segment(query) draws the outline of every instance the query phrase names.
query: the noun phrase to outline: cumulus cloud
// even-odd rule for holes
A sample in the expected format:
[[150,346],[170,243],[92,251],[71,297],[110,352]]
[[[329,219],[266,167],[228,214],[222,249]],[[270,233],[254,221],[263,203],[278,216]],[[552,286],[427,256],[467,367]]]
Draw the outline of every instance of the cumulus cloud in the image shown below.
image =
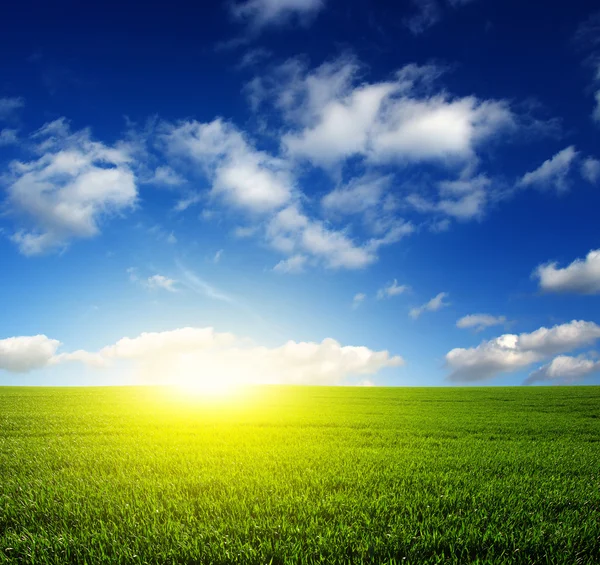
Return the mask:
[[18,110],[24,106],[24,100],[19,97],[4,97],[0,99],[0,120],[5,120],[9,118]]
[[594,361],[582,356],[574,357],[561,355],[556,357],[549,363],[532,372],[523,384],[530,385],[539,382],[548,384],[557,382],[567,384],[577,382],[594,373],[600,371],[600,361]]
[[407,285],[397,285],[397,279],[394,279],[391,283],[378,290],[377,295],[377,299],[387,298],[399,295],[409,290],[410,287]]
[[265,27],[286,24],[295,19],[305,22],[313,18],[324,6],[325,0],[247,0],[231,4],[230,8],[231,12],[234,17],[247,23],[251,30],[257,31]]
[[480,100],[475,97],[455,98],[444,92],[430,94],[433,82],[442,72],[437,67],[408,65],[398,71],[391,81],[358,84],[359,66],[353,59],[341,58],[308,72],[298,63],[288,72],[289,82],[274,86],[276,102],[288,118],[294,118],[300,128],[285,135],[282,140],[284,146],[291,155],[306,159],[318,165],[329,167],[350,157],[361,157],[372,163],[408,162],[413,163],[432,161],[458,163],[473,158],[479,145],[498,132],[515,126],[515,118],[506,101]]
[[429,301],[421,306],[413,308],[410,310],[409,314],[413,319],[417,319],[423,312],[431,311],[431,312],[440,310],[441,308],[449,306],[451,304],[448,302],[444,302],[444,299],[448,297],[448,293],[444,292],[441,292]]
[[571,351],[591,344],[600,338],[600,327],[593,322],[579,321],[572,322],[548,328],[543,327],[531,333],[513,334],[505,334],[489,341],[482,342],[479,346],[467,349],[457,348],[446,354],[446,366],[452,370],[448,380],[456,382],[474,382],[489,379],[500,373],[517,371],[552,356]]
[[294,188],[293,179],[286,162],[254,148],[246,136],[233,125],[219,119],[206,123],[192,121],[182,122],[176,125],[165,124],[161,136],[169,153],[173,156],[186,159],[200,166],[212,184],[211,194],[215,197],[220,197],[236,207],[257,213],[263,213],[279,208],[291,199]]
[[0,370],[18,373],[24,373],[47,366],[55,354],[61,343],[57,340],[51,339],[44,335],[37,335],[35,336],[26,336],[12,337],[0,340]]
[[527,173],[518,181],[517,185],[523,187],[553,188],[560,192],[566,190],[569,186],[567,178],[573,164],[578,155],[578,153],[573,146],[569,146],[547,160],[539,167],[533,171]]
[[353,377],[373,375],[385,368],[403,366],[402,357],[390,355],[387,351],[375,351],[359,346],[344,346],[329,337],[319,343],[289,341],[278,347],[261,346],[239,338],[233,334],[217,332],[212,328],[193,328],[189,327],[163,332],[143,333],[133,338],[126,337],[95,352],[79,351],[54,355],[59,343],[44,336],[12,338],[0,342],[0,368],[12,371],[21,371],[69,362],[81,362],[97,367],[111,367],[117,362],[131,362],[138,382],[173,384],[207,384],[225,381],[232,384],[341,384]]
[[488,314],[473,314],[471,315],[467,315],[459,319],[456,323],[456,327],[462,329],[468,329],[473,328],[478,332],[493,326],[505,324],[507,320],[505,316],[495,316]]
[[590,157],[588,157],[582,162],[581,167],[581,173],[584,179],[592,184],[596,184],[600,179],[600,160]]
[[32,136],[41,157],[28,162],[12,161],[7,178],[7,208],[21,225],[25,226],[11,237],[24,255],[35,255],[63,248],[74,239],[92,237],[100,233],[100,223],[104,217],[121,213],[135,205],[138,196],[134,175],[130,167],[130,158],[125,150],[108,146],[91,140],[89,130],[70,133],[66,120],[62,119],[46,125]]
[[177,290],[176,285],[177,281],[160,274],[156,274],[149,277],[146,282],[147,287],[152,290],[162,289],[171,292],[176,292]]
[[538,266],[534,272],[534,276],[539,279],[539,285],[541,289],[547,292],[585,294],[600,294],[600,249],[596,250],[591,250],[584,259],[577,259],[567,266],[563,268],[557,268],[558,263],[554,262]]
[[361,269],[371,264],[377,260],[377,251],[381,246],[393,243],[410,234],[414,229],[411,224],[400,222],[392,227],[382,237],[374,237],[361,244],[356,243],[351,237],[344,232],[330,228],[322,221],[310,218],[303,213],[295,203],[276,213],[268,223],[266,231],[266,239],[272,247],[283,253],[293,256],[302,256],[308,254],[317,262],[322,264],[331,269]]

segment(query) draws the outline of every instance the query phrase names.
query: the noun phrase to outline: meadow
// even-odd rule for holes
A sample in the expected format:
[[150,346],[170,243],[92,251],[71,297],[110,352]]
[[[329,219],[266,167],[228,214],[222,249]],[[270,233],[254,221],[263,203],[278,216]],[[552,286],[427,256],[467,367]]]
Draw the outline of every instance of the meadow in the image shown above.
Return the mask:
[[394,388],[260,387],[227,398],[206,399],[162,388],[0,388],[0,563],[65,564],[242,564],[361,563],[386,564],[459,563],[600,563],[600,387],[508,388]]

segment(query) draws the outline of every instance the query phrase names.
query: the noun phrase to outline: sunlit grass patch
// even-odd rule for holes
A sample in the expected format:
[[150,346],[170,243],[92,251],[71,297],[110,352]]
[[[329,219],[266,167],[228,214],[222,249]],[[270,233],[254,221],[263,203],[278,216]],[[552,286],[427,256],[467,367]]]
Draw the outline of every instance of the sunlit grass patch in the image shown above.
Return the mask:
[[0,388],[0,562],[31,563],[466,563],[599,563],[600,557],[600,389],[594,387],[538,389],[411,389],[279,387],[251,388],[220,396],[163,388],[141,387],[102,389]]

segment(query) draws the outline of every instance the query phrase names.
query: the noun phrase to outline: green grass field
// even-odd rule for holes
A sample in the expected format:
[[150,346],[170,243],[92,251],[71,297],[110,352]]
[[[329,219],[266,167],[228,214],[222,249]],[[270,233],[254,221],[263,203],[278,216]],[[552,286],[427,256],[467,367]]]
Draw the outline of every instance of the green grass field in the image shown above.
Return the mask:
[[163,389],[141,388],[0,388],[0,563],[178,563],[258,564],[275,563],[600,563],[600,388],[389,389],[270,387],[254,389],[232,401],[205,402]]

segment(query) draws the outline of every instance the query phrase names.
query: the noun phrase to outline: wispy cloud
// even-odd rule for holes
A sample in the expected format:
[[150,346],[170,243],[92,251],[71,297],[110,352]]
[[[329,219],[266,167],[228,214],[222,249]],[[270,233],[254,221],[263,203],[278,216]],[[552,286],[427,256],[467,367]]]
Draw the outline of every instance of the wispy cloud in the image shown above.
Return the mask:
[[448,306],[451,304],[448,302],[444,302],[444,299],[448,297],[448,293],[444,292],[441,292],[433,298],[426,303],[421,306],[413,308],[410,310],[409,314],[414,320],[420,317],[422,313],[427,312],[432,312],[440,310],[440,309]]
[[477,333],[489,327],[505,324],[507,320],[505,316],[495,316],[488,314],[470,314],[472,315],[467,315],[459,319],[456,323],[456,327],[462,329],[474,329]]
[[411,288],[407,285],[398,285],[397,281],[395,278],[391,283],[384,287],[378,290],[377,295],[377,299],[382,300],[380,299],[396,296],[406,292]]
[[181,275],[180,283],[196,293],[212,299],[225,302],[231,304],[236,304],[237,302],[233,297],[219,290],[193,272],[179,261],[176,261],[176,264],[182,276]]
[[352,309],[356,309],[364,302],[366,298],[366,294],[362,293],[358,293],[353,297],[352,304]]

